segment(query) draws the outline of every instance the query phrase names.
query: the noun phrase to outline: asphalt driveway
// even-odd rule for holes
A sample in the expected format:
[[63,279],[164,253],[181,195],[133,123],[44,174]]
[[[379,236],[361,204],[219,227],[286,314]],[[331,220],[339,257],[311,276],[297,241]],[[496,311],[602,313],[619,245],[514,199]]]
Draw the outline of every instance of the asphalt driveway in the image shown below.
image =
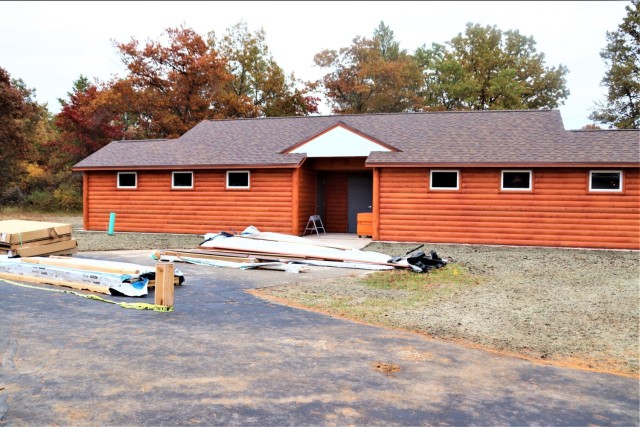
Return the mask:
[[[355,273],[351,270],[316,268],[300,275],[271,271],[242,271],[176,264],[185,273],[186,285],[176,289],[174,313],[132,310],[64,294],[0,284],[0,425],[321,425],[325,426],[362,425],[638,425],[639,386],[636,379],[535,364],[406,333],[360,324],[266,302],[243,291],[253,288]],[[77,257],[124,261],[153,265],[148,251],[86,252]],[[154,302],[151,296],[139,301]]]

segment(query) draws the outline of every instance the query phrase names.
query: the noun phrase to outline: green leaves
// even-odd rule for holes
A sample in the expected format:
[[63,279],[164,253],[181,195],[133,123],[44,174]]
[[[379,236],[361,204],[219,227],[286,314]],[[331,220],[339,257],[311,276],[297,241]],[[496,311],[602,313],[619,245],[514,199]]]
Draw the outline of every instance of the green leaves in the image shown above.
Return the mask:
[[305,115],[317,111],[317,99],[309,96],[309,88],[302,88],[302,83],[295,78],[293,74],[286,76],[284,72],[274,59],[265,41],[266,35],[263,29],[250,33],[246,23],[241,22],[227,29],[227,33],[218,42],[214,33],[210,33],[209,44],[213,49],[217,49],[222,57],[227,61],[227,72],[234,77],[228,84],[228,91],[244,101],[245,109],[236,113],[236,117],[258,117],[265,116],[269,117],[299,115]]
[[334,113],[366,113],[435,110],[533,109],[558,107],[569,95],[565,78],[568,71],[565,66],[545,67],[543,54],[536,51],[534,38],[521,35],[518,31],[503,32],[495,27],[468,23],[464,34],[460,33],[446,44],[432,43],[431,48],[419,47],[412,56],[401,49],[391,29],[382,22],[374,31],[372,39],[356,37],[351,46],[338,50],[324,50],[314,57],[315,64],[330,71],[321,81],[316,82],[332,105]]
[[431,49],[419,48],[415,55],[416,60],[421,66],[425,75],[424,104],[427,108],[451,110],[522,109],[556,108],[567,98],[569,92],[566,88],[565,74],[569,71],[563,66],[547,68],[544,63],[544,54],[536,52],[534,38],[523,36],[517,31],[509,31],[503,32],[495,27],[468,23],[464,34],[460,33],[445,45],[433,44]]

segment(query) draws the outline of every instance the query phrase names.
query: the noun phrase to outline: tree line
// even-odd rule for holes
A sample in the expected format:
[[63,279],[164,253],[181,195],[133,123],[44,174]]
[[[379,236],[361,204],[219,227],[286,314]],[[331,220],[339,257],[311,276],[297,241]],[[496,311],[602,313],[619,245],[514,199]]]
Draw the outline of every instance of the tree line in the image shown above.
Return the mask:
[[[401,47],[392,30],[382,21],[369,37],[357,36],[349,46],[336,50],[323,50],[314,56],[314,63],[326,73],[319,81],[304,82],[287,73],[277,64],[268,47],[264,30],[250,31],[246,23],[240,22],[219,36],[213,32],[202,35],[184,26],[166,29],[158,40],[141,43],[133,38],[128,42],[114,42],[114,47],[128,72],[107,81],[92,80],[82,75],[74,82],[65,99],[59,99],[61,111],[54,115],[35,99],[35,91],[0,66],[0,205],[30,206],[38,209],[79,210],[82,205],[81,176],[71,172],[71,166],[115,139],[177,138],[202,120],[311,115],[317,113],[323,95],[333,114],[353,114],[461,110],[558,108],[570,94],[566,86],[567,69],[564,65],[546,66],[544,54],[536,50],[535,40],[514,30],[503,31],[495,27],[469,23],[465,30],[447,42],[421,46],[411,53]],[[640,77],[638,0],[633,0],[627,8],[627,16],[615,32],[607,33],[608,44],[600,54],[610,67],[602,83],[609,88],[608,98],[595,106],[590,119],[610,127],[640,129],[639,109]]]

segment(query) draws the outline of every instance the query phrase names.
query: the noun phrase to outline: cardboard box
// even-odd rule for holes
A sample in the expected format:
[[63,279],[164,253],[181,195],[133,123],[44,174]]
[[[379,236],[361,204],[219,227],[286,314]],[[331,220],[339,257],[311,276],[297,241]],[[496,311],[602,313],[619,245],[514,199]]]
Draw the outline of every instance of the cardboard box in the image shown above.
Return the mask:
[[14,249],[16,250],[11,250],[9,256],[16,256],[27,257],[51,254],[57,254],[60,252],[72,250],[75,251],[77,247],[77,242],[74,238],[66,241],[62,241],[44,245],[30,246],[25,246]]
[[58,239],[62,236],[72,234],[72,228],[71,224],[20,220],[4,220],[0,222],[0,242],[11,244],[23,244],[26,242],[48,239]]
[[0,250],[14,250],[18,249],[22,247],[33,247],[37,246],[46,245],[53,243],[72,240],[71,235],[63,235],[59,237],[60,238],[39,240],[27,242],[11,244],[2,242],[0,242]]

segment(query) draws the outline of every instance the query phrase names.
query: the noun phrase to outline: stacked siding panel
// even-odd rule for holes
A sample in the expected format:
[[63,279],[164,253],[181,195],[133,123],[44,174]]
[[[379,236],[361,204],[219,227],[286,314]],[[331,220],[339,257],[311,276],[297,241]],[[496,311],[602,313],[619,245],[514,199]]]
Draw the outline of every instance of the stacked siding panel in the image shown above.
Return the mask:
[[460,191],[429,191],[429,170],[425,168],[400,169],[396,168],[382,168],[380,174],[379,239],[387,241],[426,241],[430,242],[549,246],[599,248],[640,248],[640,181],[638,169],[624,170],[624,191],[620,193],[594,193],[588,191],[588,169],[533,169],[533,192],[500,191],[500,169],[465,168],[460,170]]
[[224,170],[194,170],[194,189],[171,190],[171,171],[138,171],[137,189],[116,189],[116,171],[92,172],[87,173],[86,217],[85,230],[107,230],[110,211],[116,213],[115,231],[167,232],[200,234],[232,230],[241,231],[249,225],[253,225],[264,231],[291,233],[292,189],[291,169],[260,169],[251,171],[251,189],[226,189],[226,176]]

